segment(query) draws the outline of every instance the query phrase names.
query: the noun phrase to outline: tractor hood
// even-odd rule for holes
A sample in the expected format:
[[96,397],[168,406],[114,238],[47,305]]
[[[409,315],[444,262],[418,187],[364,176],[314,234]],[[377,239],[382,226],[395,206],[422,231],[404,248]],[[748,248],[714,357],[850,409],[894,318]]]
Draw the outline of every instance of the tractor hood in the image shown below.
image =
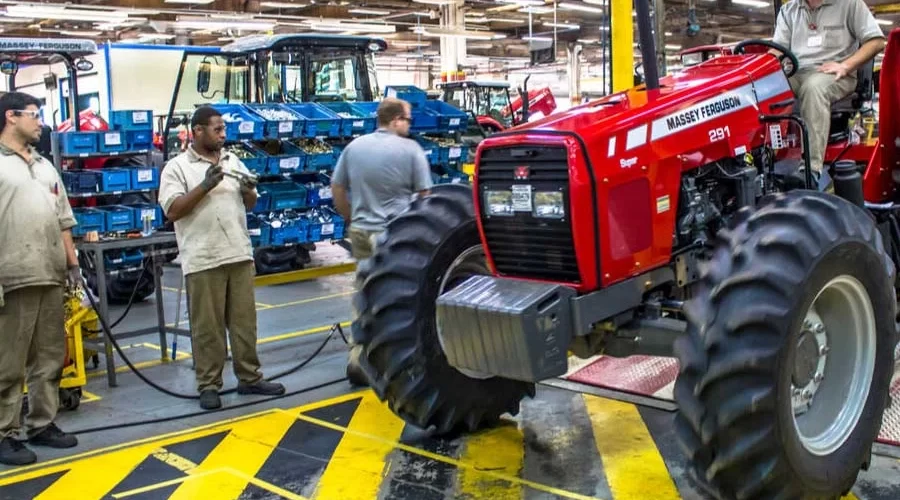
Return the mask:
[[[530,137],[544,135],[577,135],[591,152],[600,152],[606,158],[606,148],[596,148],[591,145],[622,130],[631,130],[642,125],[649,125],[661,117],[689,108],[698,103],[712,99],[728,91],[739,91],[750,86],[753,90],[745,96],[752,102],[745,102],[740,105],[758,107],[758,97],[755,92],[760,84],[770,86],[772,81],[780,79],[776,86],[781,92],[786,81],[775,58],[768,55],[722,56],[661,78],[659,91],[648,91],[643,85],[556,113],[533,122],[518,126],[497,137],[505,139],[502,143],[508,144],[511,136],[524,134]],[[482,142],[482,147],[490,147],[493,142],[492,137]],[[603,158],[591,158],[596,163]]]

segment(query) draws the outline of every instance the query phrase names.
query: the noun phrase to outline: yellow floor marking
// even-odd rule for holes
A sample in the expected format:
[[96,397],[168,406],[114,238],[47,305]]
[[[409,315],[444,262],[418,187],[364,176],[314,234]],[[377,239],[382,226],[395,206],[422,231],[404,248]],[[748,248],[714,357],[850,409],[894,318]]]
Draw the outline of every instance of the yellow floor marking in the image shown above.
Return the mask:
[[270,309],[277,306],[275,306],[259,302],[256,302],[255,304],[258,311],[261,310],[265,310]]
[[[142,362],[133,363],[134,367],[140,370],[141,369],[148,368],[160,365],[174,363],[171,359],[164,360],[160,359],[155,359]],[[93,378],[104,375],[108,372],[105,370],[93,371],[87,374],[87,378]],[[178,361],[191,358],[190,354],[182,352],[177,352],[175,361]],[[115,368],[115,373],[122,373],[131,370],[126,364]]]
[[305,304],[318,301],[348,296],[353,294],[353,291],[346,291],[327,295],[314,297],[290,302],[271,305],[266,308],[268,309],[281,308]]
[[517,500],[523,497],[524,489],[521,484],[484,475],[481,471],[490,470],[503,475],[518,477],[524,464],[524,439],[522,433],[515,424],[505,423],[500,427],[474,434],[465,439],[465,450],[461,460],[473,464],[474,470],[461,470],[460,485],[460,496],[474,499],[481,498],[495,500]]
[[71,464],[71,468],[33,500],[70,500],[76,491],[79,498],[103,498],[118,484],[123,481],[147,456],[153,445],[145,445],[124,450],[118,453],[101,455]]
[[637,499],[645,499],[648,492],[652,492],[655,500],[681,498],[665,464],[653,440],[636,407],[630,404],[584,394],[584,400],[592,425],[596,445],[602,459],[603,466],[612,495],[616,500]]
[[198,465],[187,459],[175,453],[171,452],[162,446],[151,454],[157,459],[181,471],[186,473],[198,467]]
[[[404,428],[404,422],[398,418],[371,392],[366,392],[363,397],[347,428],[351,431],[346,433],[335,450],[312,495],[317,500],[339,500],[355,498],[364,499],[377,498],[382,483],[392,467],[389,457]],[[382,440],[376,441],[364,438],[364,434],[374,434],[379,436]]]
[[98,455],[110,454],[115,456],[114,452],[150,443],[148,453],[157,448],[210,435],[229,428],[236,423],[264,417],[274,413],[280,413],[284,410],[268,409],[255,413],[229,418],[192,428],[110,446],[34,464],[0,472],[0,486],[26,480],[67,469],[71,467],[80,460],[86,460]]
[[[431,452],[426,451],[419,448],[383,438],[380,434],[361,432],[359,430],[341,426],[330,422],[302,414],[312,408],[304,407],[297,414],[293,409],[290,413],[300,419],[324,427],[345,433],[345,440],[348,434],[383,443],[392,447],[436,461],[452,465],[460,469],[475,471],[488,476],[526,486],[532,489],[552,494],[560,497],[581,500],[596,500],[596,498],[572,492],[538,483],[515,476],[511,476],[488,470],[478,470],[474,464]],[[346,395],[341,397],[344,400],[351,399]],[[318,407],[327,406],[317,402]]]
[[284,412],[275,412],[268,416],[232,426],[229,433],[203,461],[191,473],[230,467],[241,474],[198,480],[194,480],[184,483],[170,496],[170,500],[185,499],[230,498],[238,498],[249,482],[244,477],[254,477],[287,431],[296,420]]
[[[329,324],[300,331],[292,332],[258,339],[257,344],[260,345],[278,341],[290,339],[328,331],[332,328],[333,324]],[[352,324],[348,320],[339,324],[343,328],[347,328]],[[349,334],[349,332],[345,332],[345,334]]]
[[125,498],[149,492],[177,484],[181,484],[213,476],[219,476],[229,478],[238,478],[289,500],[308,500],[306,498],[283,489],[275,485],[247,475],[228,467],[222,467],[222,468],[195,473],[188,476],[162,482],[144,487],[126,491],[111,496],[114,498]]
[[102,397],[85,390],[86,389],[82,388],[82,394],[81,403],[92,402],[97,401],[102,399]]

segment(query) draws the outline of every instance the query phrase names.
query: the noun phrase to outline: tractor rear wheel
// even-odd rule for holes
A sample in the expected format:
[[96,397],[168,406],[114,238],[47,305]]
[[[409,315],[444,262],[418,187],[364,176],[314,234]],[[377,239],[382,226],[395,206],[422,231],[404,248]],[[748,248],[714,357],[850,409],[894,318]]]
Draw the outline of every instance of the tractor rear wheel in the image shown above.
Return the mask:
[[445,434],[457,431],[472,431],[495,422],[505,413],[518,414],[520,401],[527,395],[534,396],[534,385],[484,374],[462,372],[449,364],[443,351],[435,313],[437,298],[471,276],[488,272],[474,215],[473,192],[467,185],[447,185],[412,203],[409,209],[391,221],[379,238],[372,257],[358,263],[359,290],[352,299],[357,316],[352,325],[353,349],[350,362],[366,377],[366,383],[402,419],[427,431]]
[[722,232],[694,298],[685,305],[688,328],[674,346],[681,367],[674,394],[680,409],[676,417],[676,435],[692,461],[696,478],[716,497],[745,499],[818,497],[835,498],[850,490],[859,472],[869,464],[873,442],[877,438],[888,399],[897,334],[895,327],[896,304],[893,280],[895,269],[885,250],[883,240],[868,212],[836,196],[811,191],[796,191],[775,196],[755,212],[743,211],[731,229]]

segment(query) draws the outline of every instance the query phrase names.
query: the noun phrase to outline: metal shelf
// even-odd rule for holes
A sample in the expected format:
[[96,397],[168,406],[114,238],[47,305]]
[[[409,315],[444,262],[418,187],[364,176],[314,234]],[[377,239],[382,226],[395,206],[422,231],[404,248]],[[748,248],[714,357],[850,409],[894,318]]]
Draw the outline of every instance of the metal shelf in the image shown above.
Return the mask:
[[75,154],[71,155],[60,153],[60,159],[73,159],[96,158],[121,157],[144,155],[151,153],[152,149],[146,149],[144,150],[136,150],[116,152],[107,152],[85,153]]
[[70,193],[68,194],[70,198],[90,198],[108,196],[115,196],[127,194],[148,193],[158,191],[157,189],[142,189],[138,190],[117,191],[109,192],[83,193]]

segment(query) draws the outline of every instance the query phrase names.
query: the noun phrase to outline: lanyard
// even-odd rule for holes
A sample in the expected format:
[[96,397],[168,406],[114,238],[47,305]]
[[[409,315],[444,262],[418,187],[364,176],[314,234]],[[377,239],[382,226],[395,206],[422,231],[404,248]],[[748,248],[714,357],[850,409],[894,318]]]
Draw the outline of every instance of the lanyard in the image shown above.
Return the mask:
[[818,30],[817,19],[819,11],[817,6],[815,12],[815,16],[813,20],[810,20],[810,12],[808,8],[804,10],[806,17],[808,25],[809,30],[814,31]]

